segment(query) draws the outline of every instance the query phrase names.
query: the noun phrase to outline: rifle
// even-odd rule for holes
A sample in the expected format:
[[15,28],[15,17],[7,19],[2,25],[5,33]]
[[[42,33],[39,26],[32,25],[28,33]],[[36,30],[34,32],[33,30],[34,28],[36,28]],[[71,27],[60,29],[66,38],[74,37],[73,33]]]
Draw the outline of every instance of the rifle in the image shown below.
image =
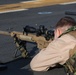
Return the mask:
[[[26,42],[35,42],[37,44],[37,48],[41,49],[46,48],[48,44],[52,41],[52,38],[54,34],[53,35],[53,31],[47,31],[47,30],[44,26],[40,26],[39,29],[33,28],[35,27],[26,26],[25,28],[24,26],[24,31],[23,32],[13,31],[9,32],[5,31],[0,31],[0,34],[3,35],[7,35],[13,37],[16,45],[17,46],[17,50],[20,50],[21,52],[22,57],[24,57],[24,58],[28,56],[28,52],[26,48]],[[35,35],[35,33],[36,33],[36,34]],[[44,36],[43,37],[43,35],[44,35]]]

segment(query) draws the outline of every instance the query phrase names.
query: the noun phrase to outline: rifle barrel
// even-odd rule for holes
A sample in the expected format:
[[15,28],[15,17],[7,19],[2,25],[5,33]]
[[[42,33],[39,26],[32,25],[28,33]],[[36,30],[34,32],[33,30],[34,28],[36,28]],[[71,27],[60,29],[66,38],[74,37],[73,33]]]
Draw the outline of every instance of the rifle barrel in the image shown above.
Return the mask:
[[3,35],[11,35],[10,32],[2,31],[0,31],[0,34]]

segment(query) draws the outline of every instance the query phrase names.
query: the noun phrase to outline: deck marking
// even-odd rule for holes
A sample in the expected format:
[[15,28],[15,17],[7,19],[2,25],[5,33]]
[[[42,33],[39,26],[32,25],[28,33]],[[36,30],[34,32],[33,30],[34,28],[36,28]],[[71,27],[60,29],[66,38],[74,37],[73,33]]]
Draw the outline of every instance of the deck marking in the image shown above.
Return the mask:
[[61,3],[58,5],[63,5],[74,4],[76,3],[76,1],[71,2]]
[[27,3],[34,2],[38,2],[36,1],[23,1],[19,3]]
[[0,13],[0,14],[7,13],[13,12],[24,11],[29,9],[16,9],[18,10],[14,9],[16,10],[9,10],[1,12]]

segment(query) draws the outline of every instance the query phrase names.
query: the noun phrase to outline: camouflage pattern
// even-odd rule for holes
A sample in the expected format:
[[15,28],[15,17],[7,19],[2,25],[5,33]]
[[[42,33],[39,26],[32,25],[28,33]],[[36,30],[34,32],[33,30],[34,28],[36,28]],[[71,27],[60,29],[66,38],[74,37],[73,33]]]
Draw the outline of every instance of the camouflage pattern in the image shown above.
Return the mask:
[[[74,49],[70,50],[70,54],[69,52],[70,57],[66,62],[64,65],[65,68],[67,72],[67,75],[76,75],[76,47],[75,45]],[[70,28],[61,35],[59,37],[63,35],[68,33],[69,34],[75,37],[76,39],[76,26],[74,26]]]

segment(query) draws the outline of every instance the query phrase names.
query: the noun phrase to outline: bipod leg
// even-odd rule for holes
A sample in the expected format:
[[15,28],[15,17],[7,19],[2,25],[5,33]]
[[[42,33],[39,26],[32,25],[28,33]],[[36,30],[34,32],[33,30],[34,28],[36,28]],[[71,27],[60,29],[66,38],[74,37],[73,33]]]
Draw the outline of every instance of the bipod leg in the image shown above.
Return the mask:
[[15,43],[17,47],[17,50],[20,50],[22,57],[26,58],[26,56],[27,58],[29,54],[26,48],[26,41],[23,41],[17,38],[15,34],[14,39]]

